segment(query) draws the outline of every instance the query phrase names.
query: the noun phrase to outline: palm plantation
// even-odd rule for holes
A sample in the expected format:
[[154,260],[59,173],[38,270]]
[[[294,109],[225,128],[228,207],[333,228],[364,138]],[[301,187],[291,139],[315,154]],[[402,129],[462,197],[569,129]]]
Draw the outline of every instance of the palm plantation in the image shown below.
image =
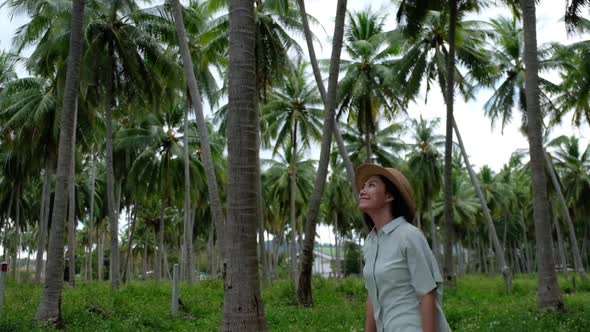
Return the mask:
[[[403,1],[389,4],[388,12],[347,0],[330,1],[333,29],[326,44],[318,13],[305,11],[316,6],[309,1],[265,0],[196,1],[72,0],[56,1],[4,0],[0,10],[29,18],[14,34],[12,49],[0,52],[0,253],[9,264],[8,287],[0,329],[15,330],[66,328],[74,330],[110,329],[262,331],[267,330],[362,329],[366,291],[362,283],[363,241],[368,231],[358,210],[353,168],[367,161],[398,168],[412,181],[418,212],[413,224],[422,230],[434,252],[447,283],[457,289],[445,294],[444,310],[452,313],[452,329],[516,329],[524,322],[539,330],[553,330],[552,314],[543,312],[568,308],[562,329],[574,330],[590,323],[583,315],[589,295],[585,273],[590,266],[590,208],[590,145],[582,133],[589,120],[589,62],[587,1],[568,1],[565,28],[580,41],[536,46],[534,0],[503,9],[500,17],[479,20],[484,4],[474,1]],[[453,107],[463,99],[481,106],[471,112],[502,132],[516,117],[531,146],[514,152],[510,159],[472,163],[482,151],[465,151],[475,143]],[[466,299],[480,300],[485,291],[500,295],[511,315],[472,310]],[[180,265],[180,317],[169,316],[170,287],[176,264]],[[473,292],[472,279],[483,284],[492,279],[495,286]],[[553,128],[571,124],[581,130],[556,134]],[[445,106],[432,104],[432,92],[442,95]],[[540,310],[516,308],[536,299]],[[438,108],[445,111],[446,120],[436,117]]]

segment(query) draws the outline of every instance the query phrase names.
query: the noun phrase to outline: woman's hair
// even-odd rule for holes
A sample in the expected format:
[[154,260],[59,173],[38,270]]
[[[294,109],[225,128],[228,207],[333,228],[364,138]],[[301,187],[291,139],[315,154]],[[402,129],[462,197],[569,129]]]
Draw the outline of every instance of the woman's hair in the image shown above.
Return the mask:
[[[402,196],[397,188],[390,180],[385,177],[381,175],[376,175],[385,183],[385,189],[387,193],[391,194],[394,199],[390,205],[392,215],[394,219],[402,216],[406,217],[407,221],[411,223],[413,221],[408,218],[409,214],[410,215],[408,207]],[[373,221],[369,215],[363,212],[364,221],[367,227],[369,232],[373,229],[374,225]]]

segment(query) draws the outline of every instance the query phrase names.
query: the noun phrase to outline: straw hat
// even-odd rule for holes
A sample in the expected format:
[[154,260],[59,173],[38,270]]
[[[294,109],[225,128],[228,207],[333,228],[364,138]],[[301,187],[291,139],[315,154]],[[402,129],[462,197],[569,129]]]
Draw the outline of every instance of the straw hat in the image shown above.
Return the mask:
[[380,175],[386,178],[397,188],[408,208],[409,216],[408,216],[410,222],[414,219],[416,208],[415,202],[413,196],[413,191],[407,178],[398,170],[394,168],[387,168],[374,164],[365,163],[356,168],[356,182],[357,190],[360,191],[364,184],[371,176]]

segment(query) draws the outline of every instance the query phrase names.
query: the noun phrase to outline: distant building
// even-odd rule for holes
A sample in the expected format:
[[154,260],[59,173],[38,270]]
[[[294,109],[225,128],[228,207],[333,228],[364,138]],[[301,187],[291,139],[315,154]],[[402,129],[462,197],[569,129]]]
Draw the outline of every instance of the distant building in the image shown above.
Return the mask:
[[[335,274],[332,268],[336,266],[336,257],[321,252],[317,250],[314,250],[314,260],[312,268],[312,274],[317,276],[328,277],[335,277]],[[343,267],[343,257],[340,257],[340,264],[341,270]]]

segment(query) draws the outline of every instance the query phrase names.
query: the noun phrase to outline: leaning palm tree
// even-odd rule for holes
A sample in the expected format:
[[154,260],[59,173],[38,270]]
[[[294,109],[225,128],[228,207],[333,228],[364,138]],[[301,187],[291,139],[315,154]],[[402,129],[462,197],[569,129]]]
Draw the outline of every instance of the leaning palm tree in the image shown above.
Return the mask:
[[[472,28],[474,33],[464,34],[469,29],[460,29],[461,18],[465,13],[479,9],[478,1],[427,1],[403,0],[397,15],[398,22],[405,20],[406,24],[400,29],[414,40],[426,31],[427,35],[439,35],[448,29],[448,34],[443,38],[433,39],[432,43],[424,43],[424,37],[408,52],[400,65],[400,78],[404,79],[410,74],[407,85],[408,97],[413,98],[418,91],[418,87],[424,76],[428,77],[428,92],[431,78],[437,77],[447,107],[444,178],[446,239],[445,244],[445,257],[443,267],[443,274],[447,285],[454,287],[456,282],[452,259],[453,227],[453,214],[451,197],[452,193],[452,142],[454,118],[453,114],[455,79],[460,86],[468,86],[456,67],[456,54],[476,77],[485,72],[485,54],[475,46],[482,38],[478,38],[477,23],[464,23],[465,28]],[[429,30],[424,23],[438,21],[439,29]],[[427,61],[431,48],[435,50],[432,64],[428,66]],[[464,36],[463,43],[461,48],[456,47],[457,36]],[[470,93],[466,89],[461,89],[463,94]],[[448,46],[439,44],[447,42]]]
[[337,5],[332,52],[331,56],[327,91],[324,106],[324,114],[323,129],[319,164],[314,183],[314,189],[305,223],[305,236],[301,260],[300,275],[297,292],[299,304],[306,306],[313,305],[311,285],[314,241],[316,232],[316,225],[321,202],[325,187],[331,147],[331,142],[335,124],[334,111],[336,107],[336,98],[341,51],[344,32],[344,24],[346,12],[346,0],[338,0]]
[[[315,80],[323,103],[325,104],[327,100],[327,93],[317,59],[313,42],[313,36],[309,24],[307,13],[305,7],[304,0],[297,0],[301,17],[305,39],[307,44],[311,67],[312,67]],[[338,149],[345,167],[351,186],[353,195],[356,195],[356,184],[354,170],[353,166],[348,157],[348,153],[344,144],[336,118],[334,119],[335,123],[333,131],[334,131],[334,137],[337,143]]]
[[[590,148],[588,147],[582,152],[579,147],[579,140],[575,137],[559,136],[547,144],[557,148],[554,154],[556,162],[554,167],[552,162],[553,158],[547,153],[547,167],[557,193],[558,198],[560,199],[564,217],[567,223],[572,251],[574,258],[574,266],[576,270],[585,279],[587,278],[582,261],[574,226],[575,214],[582,216],[587,209],[584,203],[590,196],[590,178],[588,171],[590,168]],[[558,178],[557,169],[561,175],[561,182]],[[567,200],[571,204],[566,204],[566,196]],[[565,188],[563,192],[559,189]]]
[[[205,4],[191,3],[189,8],[185,8],[176,1],[169,1],[163,6],[157,6],[147,10],[151,15],[148,21],[153,21],[150,26],[153,26],[165,36],[165,41],[174,49],[180,49],[180,58],[184,65],[187,102],[185,118],[185,132],[188,128],[188,112],[194,110],[199,131],[202,139],[207,178],[211,189],[210,193],[214,212],[212,221],[216,224],[216,229],[221,229],[225,218],[220,202],[210,150],[207,130],[202,109],[201,93],[206,96],[211,104],[215,104],[217,100],[216,92],[218,88],[210,68],[218,63],[226,43],[217,38],[215,33],[208,30],[207,25],[210,17]],[[193,271],[192,236],[193,226],[191,222],[190,186],[189,165],[185,164],[185,214],[183,278],[192,283]],[[185,160],[188,161],[188,145],[185,141]],[[188,29],[185,28],[185,19],[188,23]],[[196,68],[192,63],[197,63]]]
[[528,137],[530,149],[531,167],[533,182],[533,198],[535,230],[537,245],[536,250],[539,270],[538,297],[539,306],[544,309],[557,310],[565,310],[565,305],[559,287],[553,259],[553,253],[549,215],[545,168],[545,153],[543,149],[543,142],[542,119],[540,101],[538,69],[539,69],[536,31],[535,0],[522,0],[524,40],[525,49],[524,56],[526,71],[526,99],[528,126]]
[[74,0],[72,7],[72,18],[70,44],[63,105],[61,127],[59,144],[56,192],[52,218],[53,223],[50,236],[48,256],[46,286],[38,309],[35,318],[38,322],[61,325],[61,312],[64,260],[63,256],[64,246],[64,232],[67,202],[67,188],[70,175],[70,167],[74,144],[72,140],[75,130],[74,126],[76,114],[76,101],[79,88],[80,71],[83,43],[83,37],[82,33],[84,14],[84,0]]
[[295,231],[296,212],[295,203],[296,193],[298,153],[299,147],[309,148],[310,144],[319,141],[321,134],[321,110],[315,106],[322,102],[317,91],[308,81],[306,70],[307,66],[299,59],[293,71],[288,72],[283,83],[271,90],[268,101],[261,109],[262,116],[261,121],[266,129],[263,136],[268,137],[276,142],[273,148],[273,156],[281,149],[290,148],[290,165],[289,172],[291,180],[290,209],[290,214],[292,234],[290,251],[291,267],[291,275],[296,285],[297,268]]

